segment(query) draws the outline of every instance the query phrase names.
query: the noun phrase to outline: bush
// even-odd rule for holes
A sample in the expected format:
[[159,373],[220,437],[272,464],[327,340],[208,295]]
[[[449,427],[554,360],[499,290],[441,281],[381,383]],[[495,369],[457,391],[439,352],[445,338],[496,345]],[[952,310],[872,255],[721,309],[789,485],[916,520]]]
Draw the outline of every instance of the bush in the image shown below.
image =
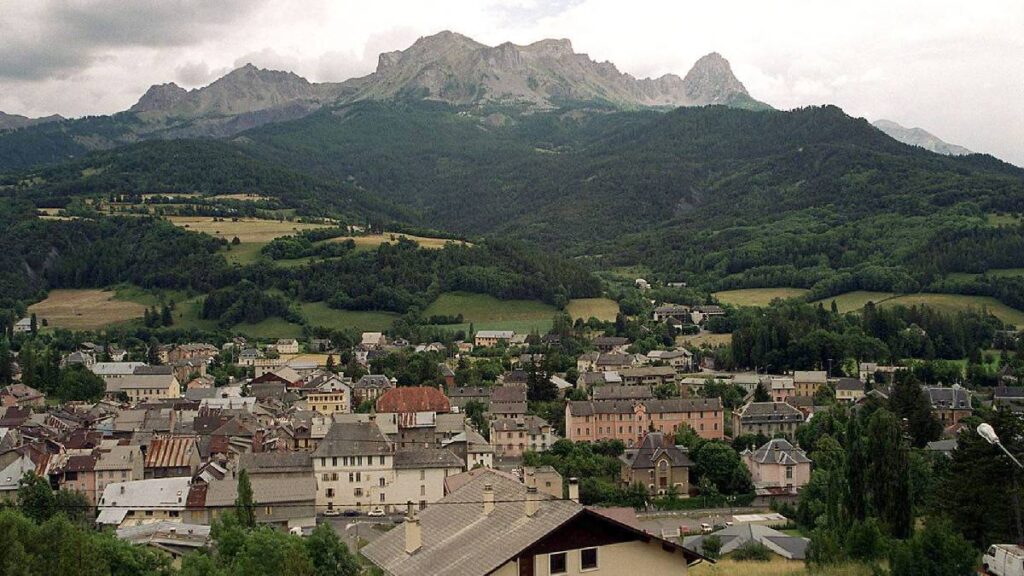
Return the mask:
[[732,554],[732,558],[736,560],[766,562],[770,561],[772,557],[772,551],[764,545],[758,542],[753,541],[749,541],[736,549]]
[[720,556],[722,546],[722,542],[720,537],[716,535],[708,535],[702,539],[701,548],[703,555],[709,559],[714,560],[718,559]]

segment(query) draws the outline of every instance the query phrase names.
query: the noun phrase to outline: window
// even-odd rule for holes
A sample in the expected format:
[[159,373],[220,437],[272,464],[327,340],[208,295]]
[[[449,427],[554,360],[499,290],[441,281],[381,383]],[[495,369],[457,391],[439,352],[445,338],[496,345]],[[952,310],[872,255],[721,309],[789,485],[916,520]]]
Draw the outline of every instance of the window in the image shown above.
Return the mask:
[[426,494],[425,485],[421,485],[420,488],[420,494],[421,496],[425,496]]
[[386,498],[385,493],[380,493],[379,498],[380,502],[385,502]]
[[562,552],[558,553],[549,554],[549,573],[553,575],[558,574],[563,574],[567,573],[567,562],[566,553]]
[[385,479],[386,478],[382,477],[380,478],[379,479],[379,486],[381,487],[385,487]]
[[384,464],[385,466],[385,458],[384,456],[380,456],[379,459],[379,464],[383,466]]
[[793,467],[791,466],[787,466],[786,469],[786,479],[792,479],[793,477]]
[[333,467],[337,467],[338,465],[338,461],[337,457],[332,457],[332,465]]
[[598,568],[598,548],[587,548],[581,550],[580,553],[581,560],[580,561],[581,570],[594,570]]

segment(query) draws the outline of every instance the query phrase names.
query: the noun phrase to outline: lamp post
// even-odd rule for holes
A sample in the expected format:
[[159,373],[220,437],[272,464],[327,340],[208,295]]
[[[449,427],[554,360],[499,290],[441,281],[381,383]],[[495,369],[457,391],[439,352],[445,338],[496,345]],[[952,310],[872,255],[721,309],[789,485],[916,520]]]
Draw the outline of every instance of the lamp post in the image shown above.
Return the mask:
[[978,434],[990,444],[997,446],[1008,456],[1015,465],[1014,472],[1014,484],[1016,489],[1013,492],[1013,500],[1017,532],[1018,536],[1018,545],[1024,545],[1024,529],[1022,525],[1019,496],[1018,469],[1024,469],[1024,465],[1003,445],[993,427],[987,423],[983,423],[978,426],[977,430]]

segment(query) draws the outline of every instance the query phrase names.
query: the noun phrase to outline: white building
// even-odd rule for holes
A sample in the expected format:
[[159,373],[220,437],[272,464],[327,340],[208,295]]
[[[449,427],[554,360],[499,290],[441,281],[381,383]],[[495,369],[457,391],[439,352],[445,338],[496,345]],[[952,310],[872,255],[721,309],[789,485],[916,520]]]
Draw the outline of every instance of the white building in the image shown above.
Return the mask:
[[378,508],[388,512],[405,509],[406,502],[416,502],[422,506],[440,499],[444,494],[444,478],[462,471],[463,462],[449,450],[418,448],[414,450],[395,450],[395,444],[382,433],[376,422],[359,423],[335,422],[313,454],[313,466],[316,483],[316,504],[319,509],[354,509],[366,511]]

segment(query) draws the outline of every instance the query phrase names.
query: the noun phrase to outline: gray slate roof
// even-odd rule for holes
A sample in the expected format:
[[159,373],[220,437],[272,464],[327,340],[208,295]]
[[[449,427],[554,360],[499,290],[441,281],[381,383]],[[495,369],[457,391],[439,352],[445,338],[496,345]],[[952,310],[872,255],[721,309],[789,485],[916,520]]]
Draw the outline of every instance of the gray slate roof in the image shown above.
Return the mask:
[[464,465],[463,461],[448,449],[424,448],[406,449],[395,451],[394,458],[394,465],[395,469],[444,468],[462,468]]
[[392,446],[375,422],[362,423],[348,422],[334,422],[312,456],[318,457],[353,456],[391,454]]
[[[406,554],[404,529],[400,527],[385,534],[362,549],[362,553],[375,564],[394,576],[477,576],[489,574],[545,535],[583,511],[582,505],[566,500],[555,500],[543,494],[537,494],[540,499],[537,513],[531,518],[525,515],[526,486],[495,473],[485,473],[470,481],[453,493],[420,512],[422,532],[422,548],[413,554]],[[490,515],[484,515],[482,507],[484,484],[493,485],[495,506]]]
[[793,446],[790,442],[784,439],[778,438],[771,440],[760,447],[752,453],[752,457],[755,462],[762,464],[770,463],[789,466],[799,464],[810,463],[811,461],[802,450]]
[[[806,556],[806,551],[810,542],[808,538],[794,537],[765,526],[754,524],[738,524],[713,533],[712,535],[719,537],[722,543],[721,554],[728,554],[750,541],[755,541],[764,545],[780,556],[792,560],[803,560]],[[702,543],[706,535],[698,535],[684,538],[684,547],[697,551],[702,553]]]
[[598,401],[605,400],[617,400],[640,399],[645,400],[654,398],[651,386],[647,385],[628,386],[626,385],[602,385],[593,388],[593,399]]
[[651,432],[646,435],[638,448],[626,450],[620,458],[626,465],[633,469],[653,469],[657,461],[663,457],[668,457],[672,467],[689,467],[693,465],[685,449],[676,446],[660,432]]

